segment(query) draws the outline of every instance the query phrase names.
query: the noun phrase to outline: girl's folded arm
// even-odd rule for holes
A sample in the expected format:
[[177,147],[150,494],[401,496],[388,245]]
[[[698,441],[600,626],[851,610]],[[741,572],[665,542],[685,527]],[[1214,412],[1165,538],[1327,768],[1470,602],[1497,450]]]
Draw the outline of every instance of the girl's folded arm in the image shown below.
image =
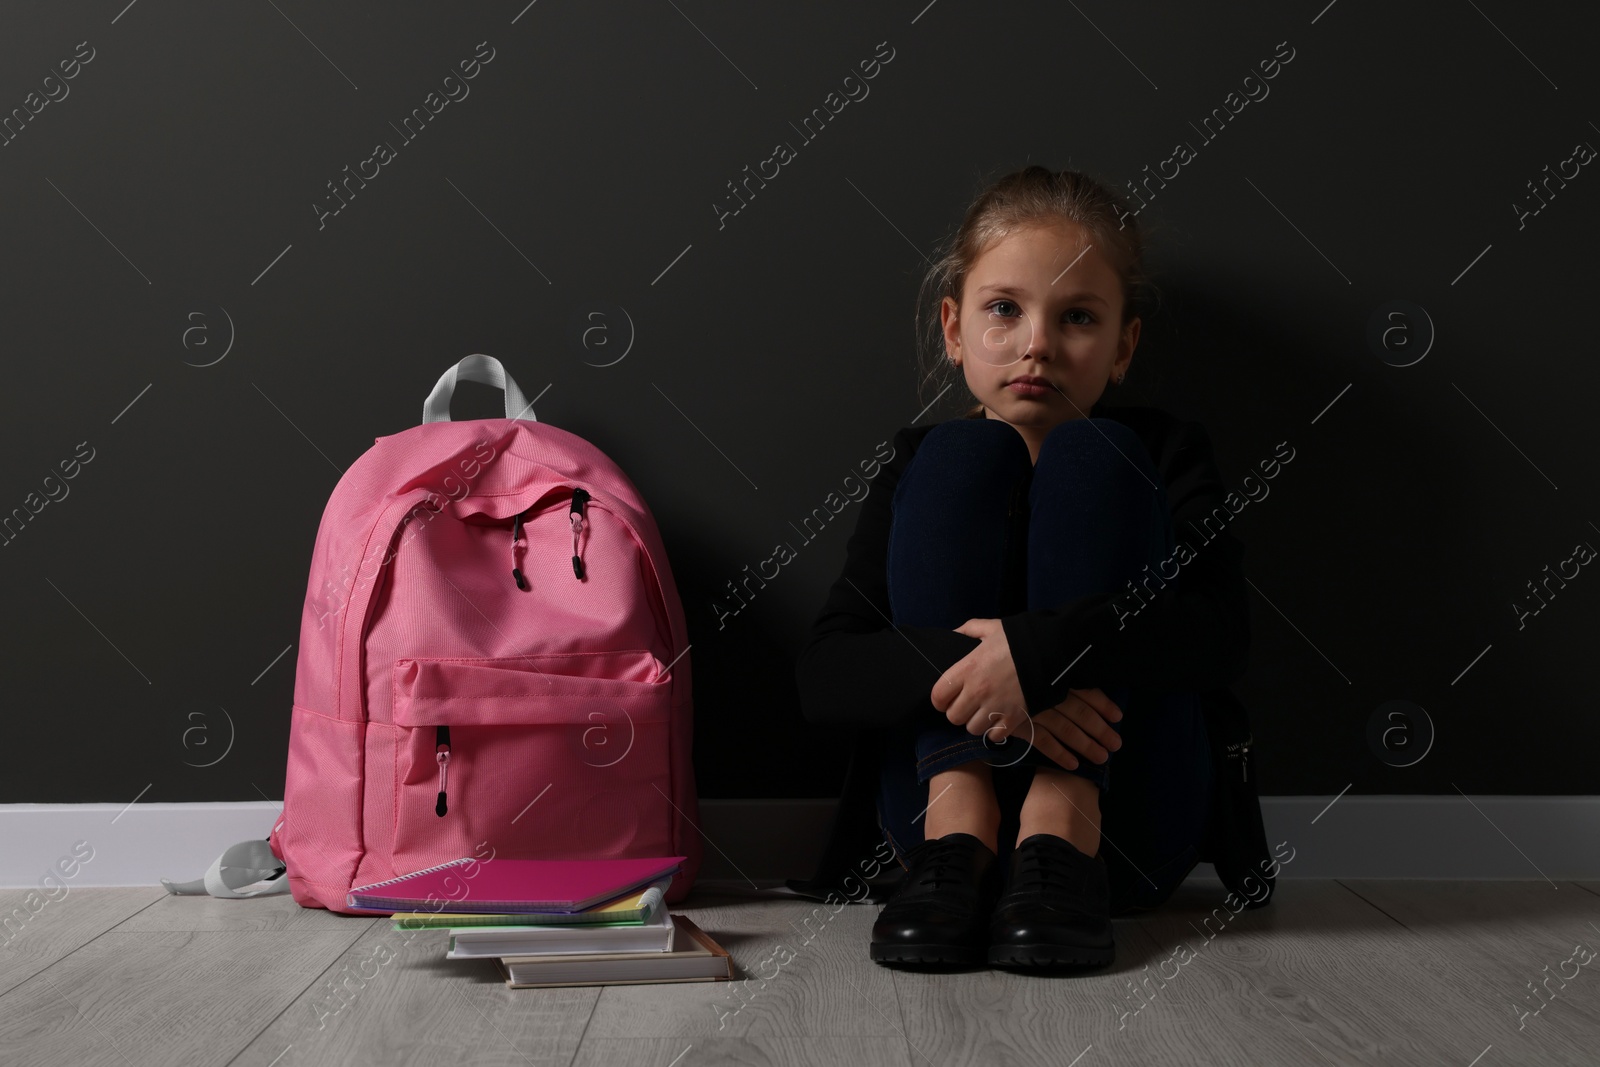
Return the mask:
[[1030,714],[1056,705],[1073,689],[1131,686],[1167,692],[1202,692],[1232,685],[1246,670],[1250,639],[1248,592],[1242,565],[1244,546],[1229,531],[1233,513],[1224,503],[1228,493],[1214,463],[1210,439],[1200,424],[1190,421],[1177,426],[1163,474],[1178,548],[1165,571],[1179,570],[1153,598],[1141,587],[1139,597],[1126,590],[1078,598],[1060,607],[1021,612],[1002,619]]

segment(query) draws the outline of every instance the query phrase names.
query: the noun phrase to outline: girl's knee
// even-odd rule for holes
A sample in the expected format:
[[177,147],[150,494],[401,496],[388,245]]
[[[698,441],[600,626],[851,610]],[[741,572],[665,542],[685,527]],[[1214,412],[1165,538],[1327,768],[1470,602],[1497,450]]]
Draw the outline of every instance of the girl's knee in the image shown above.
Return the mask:
[[[1152,478],[1158,486],[1161,480],[1142,438],[1127,424],[1104,417],[1070,419],[1052,428],[1041,445],[1035,472],[1047,471],[1061,463],[1095,466],[1145,482]],[[1148,474],[1150,478],[1140,478],[1140,473]]]
[[1046,436],[1043,447],[1050,448],[1053,441],[1058,447],[1084,448],[1083,442],[1103,442],[1109,440],[1120,447],[1136,445],[1143,451],[1144,445],[1137,432],[1125,423],[1106,417],[1068,419],[1052,428]]
[[1000,419],[978,418],[959,418],[940,423],[927,433],[917,451],[918,458],[924,455],[960,457],[962,463],[971,463],[974,459],[991,462],[999,466],[1012,465],[1027,469],[1032,467],[1032,459],[1026,442],[1016,428]]

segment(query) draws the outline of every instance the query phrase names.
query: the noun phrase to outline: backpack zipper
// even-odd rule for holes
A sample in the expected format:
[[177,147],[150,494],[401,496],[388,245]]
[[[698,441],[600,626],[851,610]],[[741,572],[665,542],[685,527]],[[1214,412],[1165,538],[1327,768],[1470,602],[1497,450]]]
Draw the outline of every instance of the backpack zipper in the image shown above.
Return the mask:
[[514,515],[511,550],[512,554],[512,565],[511,572],[518,588],[526,591],[529,587],[524,576],[517,565],[517,545],[523,541],[523,517],[525,512]]
[[440,817],[445,816],[447,810],[446,797],[446,785],[447,767],[450,755],[449,726],[439,725],[436,729],[436,760],[439,766],[440,786],[436,804],[436,814]]
[[573,538],[573,551],[572,562],[576,578],[581,581],[584,577],[584,571],[579,552],[579,534],[584,522],[584,505],[590,497],[589,493],[581,488],[574,488],[569,514]]
[[[576,578],[583,581],[585,574],[579,548],[579,537],[586,520],[584,508],[592,494],[581,488],[574,488],[569,509],[569,517],[573,540],[572,564]],[[517,552],[519,544],[524,544],[523,528],[525,512],[514,515],[511,542],[512,564],[511,573],[518,588],[525,591],[530,588],[525,577],[517,564]]]

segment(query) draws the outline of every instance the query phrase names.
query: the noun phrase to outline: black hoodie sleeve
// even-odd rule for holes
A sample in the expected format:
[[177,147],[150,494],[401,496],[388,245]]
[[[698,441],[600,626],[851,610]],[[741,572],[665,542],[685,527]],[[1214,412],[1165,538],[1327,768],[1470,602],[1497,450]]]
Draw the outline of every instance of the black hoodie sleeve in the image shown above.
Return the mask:
[[831,588],[797,661],[796,676],[803,716],[813,724],[891,727],[916,717],[943,718],[930,699],[935,681],[981,641],[944,627],[892,626],[886,574],[892,494],[927,427],[899,430],[894,439],[894,452],[861,502],[855,529],[848,543],[846,566]]
[[1002,619],[1029,713],[1036,714],[1066,699],[1068,690],[1124,685],[1165,692],[1203,692],[1232,685],[1246,670],[1250,639],[1248,590],[1243,571],[1243,546],[1229,531],[1234,512],[1224,502],[1230,496],[1215,465],[1209,436],[1199,423],[1174,420],[1160,447],[1151,451],[1165,483],[1177,548],[1171,563],[1162,568],[1162,579],[1178,571],[1153,598],[1141,588],[1144,604],[1126,589],[1079,598],[1056,608],[1021,612]]

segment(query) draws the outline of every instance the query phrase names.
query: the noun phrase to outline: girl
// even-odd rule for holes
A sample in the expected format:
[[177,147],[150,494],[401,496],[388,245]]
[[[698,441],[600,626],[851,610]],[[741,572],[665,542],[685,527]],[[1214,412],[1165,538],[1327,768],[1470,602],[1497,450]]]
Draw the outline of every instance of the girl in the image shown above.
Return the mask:
[[844,568],[815,624],[796,671],[804,714],[812,722],[877,728],[882,743],[875,795],[878,824],[906,873],[873,927],[870,956],[883,963],[1109,964],[1114,954],[1110,915],[1161,904],[1196,865],[1210,810],[1213,769],[1198,692],[1225,687],[1242,675],[1248,655],[1249,621],[1240,543],[1226,529],[1230,515],[1204,428],[1150,407],[1105,407],[1102,394],[1128,374],[1147,297],[1140,231],[1126,201],[1085,174],[1033,166],[1000,179],[973,202],[947,251],[927,272],[919,308],[926,357],[960,375],[977,402],[962,418],[898,431],[895,452],[863,502]]

